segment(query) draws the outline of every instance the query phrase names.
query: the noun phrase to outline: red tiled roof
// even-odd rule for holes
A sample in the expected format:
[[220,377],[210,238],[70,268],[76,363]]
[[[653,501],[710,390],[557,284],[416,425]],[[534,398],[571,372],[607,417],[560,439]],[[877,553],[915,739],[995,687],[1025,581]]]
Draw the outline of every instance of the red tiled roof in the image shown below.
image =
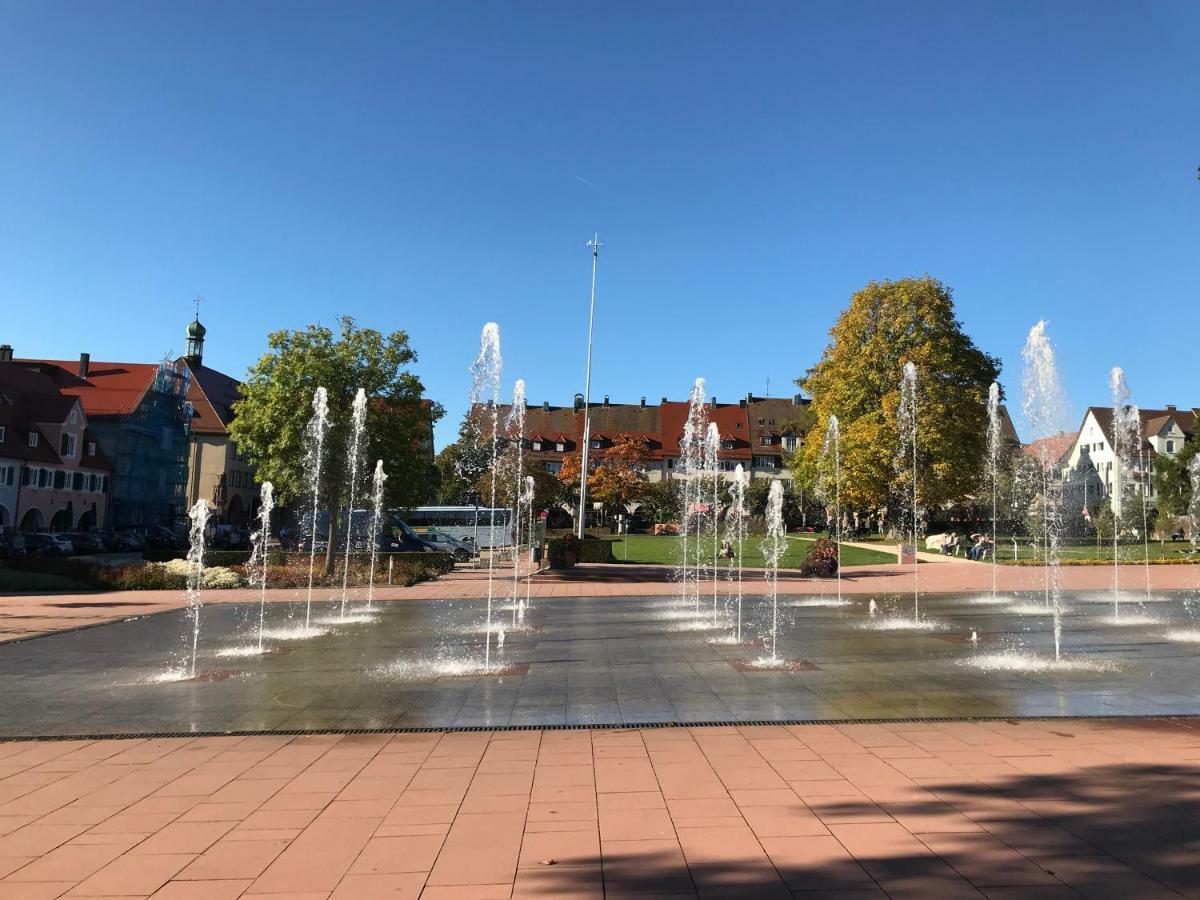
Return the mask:
[[176,361],[176,366],[186,366],[192,375],[186,400],[192,404],[193,412],[190,430],[194,433],[223,435],[228,434],[228,426],[234,417],[232,406],[240,397],[239,388],[240,382],[218,371],[203,365],[192,366],[186,362],[186,357]]
[[1022,446],[1023,451],[1032,458],[1052,464],[1060,462],[1070,451],[1074,444],[1078,433],[1066,432],[1039,439]]
[[[53,378],[18,363],[0,363],[0,424],[5,426],[5,441],[0,447],[0,456],[50,465],[66,464],[38,424],[64,424],[79,400],[61,393]],[[80,433],[79,467],[111,472],[111,464],[93,433],[87,427]],[[86,456],[88,443],[97,443],[96,456]],[[28,438],[30,432],[38,434],[37,447],[30,447]]]
[[62,395],[79,397],[88,416],[121,415],[128,414],[137,408],[146,392],[153,384],[159,368],[158,364],[138,363],[90,362],[87,379],[78,377],[79,361],[21,359],[16,362],[33,370],[41,372],[52,379]]

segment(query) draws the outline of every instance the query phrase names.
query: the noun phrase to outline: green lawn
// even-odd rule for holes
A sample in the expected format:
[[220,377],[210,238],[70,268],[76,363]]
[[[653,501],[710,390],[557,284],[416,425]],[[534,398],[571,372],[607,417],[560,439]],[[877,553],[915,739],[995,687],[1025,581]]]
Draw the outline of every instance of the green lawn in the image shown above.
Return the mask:
[[[627,558],[631,562],[672,565],[678,562],[682,538],[675,536],[661,536],[632,534],[613,540],[613,553],[617,560],[623,561]],[[868,565],[897,562],[895,554],[842,545],[842,566]],[[788,549],[780,563],[781,568],[798,568],[806,557],[815,539],[811,537],[800,537],[788,536]],[[743,550],[743,565],[750,567],[761,567],[765,564],[760,548],[761,536],[747,536]],[[711,563],[712,555],[711,538],[702,538],[707,558]]]
[[0,592],[38,592],[73,591],[88,590],[84,586],[68,578],[51,574],[28,572],[9,569],[0,566]]
[[[1002,539],[998,543],[997,560],[1003,564],[1017,559],[1024,561],[1039,560],[1044,556],[1040,547],[1031,546],[1029,539],[1019,539],[1015,558],[1011,539]],[[1060,546],[1059,557],[1063,560],[1095,560],[1112,562],[1113,558],[1113,546],[1109,543],[1098,547],[1094,544],[1079,546]],[[1190,557],[1186,551],[1190,551],[1191,545],[1187,542],[1168,542],[1163,545],[1153,540],[1149,545],[1149,559],[1154,560],[1167,560],[1190,559],[1200,562],[1200,558]],[[1143,562],[1145,551],[1143,544],[1122,544],[1117,547],[1117,557],[1120,562],[1131,563]]]

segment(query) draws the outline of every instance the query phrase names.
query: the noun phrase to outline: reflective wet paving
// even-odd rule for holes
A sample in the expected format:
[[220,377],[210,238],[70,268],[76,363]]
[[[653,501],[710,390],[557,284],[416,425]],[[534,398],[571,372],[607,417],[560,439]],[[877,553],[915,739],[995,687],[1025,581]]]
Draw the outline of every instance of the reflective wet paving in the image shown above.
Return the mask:
[[1104,595],[1069,595],[1063,631],[1064,662],[1058,668],[1042,664],[1052,653],[1049,622],[1040,595],[1011,596],[997,605],[986,595],[922,598],[923,628],[908,628],[912,597],[855,597],[836,607],[830,598],[782,598],[777,654],[790,663],[778,671],[762,670],[753,661],[764,656],[770,612],[761,596],[746,599],[743,614],[745,644],[730,644],[733,618],[722,597],[715,627],[709,598],[699,614],[672,597],[538,600],[515,630],[510,609],[498,609],[495,622],[507,626],[502,648],[492,650],[500,674],[471,674],[482,659],[482,602],[410,601],[382,605],[371,618],[337,622],[337,609],[321,604],[321,635],[299,640],[288,631],[303,622],[303,608],[274,604],[267,609],[270,637],[265,655],[221,655],[252,644],[258,606],[221,605],[204,608],[196,679],[171,680],[192,638],[185,612],[172,612],[0,646],[0,735],[112,734],[472,726],[558,725],[990,717],[1200,714],[1200,641],[1200,607],[1196,595],[1163,592],[1144,604],[1125,603],[1117,626]]

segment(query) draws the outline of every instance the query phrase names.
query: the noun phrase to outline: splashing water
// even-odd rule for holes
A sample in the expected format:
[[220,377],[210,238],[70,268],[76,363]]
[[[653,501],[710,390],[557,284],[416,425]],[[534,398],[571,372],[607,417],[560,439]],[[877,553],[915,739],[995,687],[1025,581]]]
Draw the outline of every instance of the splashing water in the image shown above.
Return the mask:
[[911,495],[911,537],[913,549],[913,579],[914,621],[920,621],[920,605],[918,543],[920,515],[918,500],[918,458],[917,454],[918,416],[917,396],[918,374],[915,364],[910,361],[904,364],[901,385],[901,395],[898,417],[900,437],[900,451],[897,458],[897,467],[910,483]]
[[266,480],[261,487],[261,506],[259,512],[259,527],[252,538],[252,551],[248,569],[254,573],[259,583],[260,593],[260,617],[257,649],[260,654],[263,649],[265,618],[266,588],[267,584],[270,528],[270,519],[274,504],[272,483]]
[[308,475],[311,507],[311,516],[308,522],[308,537],[310,544],[310,554],[306,601],[305,631],[309,629],[311,622],[311,607],[314,582],[317,541],[316,528],[320,504],[320,493],[325,440],[329,430],[327,390],[319,386],[315,391],[312,403],[313,414],[307,426],[304,461],[304,469]]
[[1120,602],[1119,547],[1120,521],[1126,512],[1126,501],[1132,479],[1133,462],[1140,436],[1140,414],[1137,407],[1130,402],[1131,394],[1124,370],[1119,367],[1113,367],[1110,374],[1110,386],[1113,400],[1112,449],[1116,458],[1113,489],[1110,498],[1110,504],[1113,515],[1113,566],[1112,581],[1114,620],[1120,620]]
[[[535,479],[531,476],[525,476],[520,497],[520,502],[524,510],[526,519],[526,532],[530,556],[532,556],[534,531],[533,514],[533,505],[535,493]],[[522,606],[522,616],[529,607],[531,596],[531,581],[533,572],[532,557],[527,562],[525,581],[525,596]]]
[[736,565],[731,557],[730,578],[733,583],[733,594],[732,601],[736,606],[736,617],[735,640],[740,644],[742,640],[743,566],[743,547],[746,531],[745,491],[750,477],[739,462],[735,467],[733,479],[730,486],[731,501],[726,513],[726,540],[732,552],[736,554]]
[[470,370],[472,375],[471,403],[473,409],[486,397],[491,419],[491,445],[490,470],[491,494],[489,508],[489,541],[487,609],[487,631],[485,637],[485,669],[490,668],[492,621],[492,610],[494,598],[495,526],[496,491],[498,478],[499,416],[499,399],[502,368],[502,358],[500,348],[500,332],[498,324],[489,321],[482,329],[480,340],[480,351]]
[[1189,507],[1190,539],[1193,554],[1197,553],[1197,546],[1200,541],[1200,454],[1196,454],[1190,461],[1188,470],[1192,491]]
[[376,463],[372,478],[372,505],[373,509],[370,529],[370,560],[367,599],[367,607],[371,608],[373,604],[375,585],[375,576],[381,528],[385,484],[388,477],[384,471],[382,459],[378,459]]
[[719,496],[720,480],[719,463],[720,433],[716,422],[709,422],[705,440],[703,469],[711,484],[711,490],[707,520],[709,530],[711,534],[712,558],[711,586],[712,590],[712,625],[716,627],[718,614],[718,596],[719,574],[718,566],[719,550]]
[[992,598],[994,603],[997,598],[997,576],[998,572],[997,547],[998,495],[1000,455],[1002,447],[1001,421],[999,408],[1000,388],[999,383],[993,382],[989,387],[987,404],[988,424],[987,438],[988,454],[988,470],[990,481],[992,509],[991,523],[992,541],[991,545],[992,563],[991,571],[992,579]]
[[205,535],[209,514],[208,502],[202,499],[197,501],[190,510],[189,548],[186,559],[187,563],[186,590],[185,595],[188,615],[192,624],[192,641],[189,671],[189,677],[195,677],[198,645],[200,630],[200,616],[203,603],[202,590],[204,568],[203,561],[205,550]]
[[786,541],[782,511],[783,496],[782,481],[778,479],[772,479],[769,490],[766,511],[766,534],[761,546],[766,565],[765,577],[768,596],[772,611],[771,638],[771,661],[777,661],[778,602],[778,575],[779,563],[785,551]]
[[364,388],[359,388],[353,401],[351,442],[349,452],[348,491],[348,500],[343,568],[343,579],[340,616],[345,617],[347,605],[350,559],[354,541],[354,515],[358,484],[358,473],[361,454],[361,446],[365,425],[367,406],[367,396]]
[[699,562],[700,533],[697,527],[694,541],[689,542],[691,523],[701,499],[701,474],[703,462],[703,435],[706,429],[707,414],[705,404],[705,379],[697,378],[691,391],[689,401],[689,411],[680,445],[680,476],[683,482],[681,520],[680,564],[677,568],[678,578],[681,588],[681,599],[685,602],[693,602],[695,614],[699,615]]
[[[1047,324],[1043,319],[1031,328],[1023,352],[1024,367],[1022,375],[1023,391],[1022,409],[1033,439],[1038,440],[1068,431],[1069,422],[1065,395],[1058,372],[1055,352],[1047,333]],[[1044,594],[1046,607],[1052,610],[1055,660],[1061,659],[1062,601],[1059,554],[1059,540],[1061,513],[1061,473],[1058,473],[1058,485],[1053,484],[1053,470],[1057,461],[1045,440],[1035,444],[1041,477],[1043,543],[1045,548],[1045,575]]]
[[[837,416],[830,415],[821,455],[817,488],[818,494],[828,509],[832,500],[834,526],[836,527],[836,536],[831,532],[831,539],[835,540],[837,555],[837,597],[840,602],[842,597],[841,547],[842,531],[842,521],[840,503],[840,428]],[[830,488],[830,480],[832,476],[832,492]]]
[[526,387],[523,379],[517,379],[514,385],[513,399],[506,423],[509,435],[514,442],[515,450],[513,495],[514,535],[512,552],[513,562],[513,574],[511,599],[513,608],[513,627],[517,624],[518,612],[521,605],[519,595],[519,565],[522,527],[523,451],[526,416]]

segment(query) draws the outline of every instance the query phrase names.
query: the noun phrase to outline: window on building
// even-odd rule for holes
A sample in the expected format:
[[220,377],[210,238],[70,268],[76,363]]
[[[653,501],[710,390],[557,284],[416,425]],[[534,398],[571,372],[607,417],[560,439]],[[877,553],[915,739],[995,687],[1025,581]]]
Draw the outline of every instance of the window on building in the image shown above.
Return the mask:
[[35,449],[38,445],[38,432],[30,431],[28,435],[28,446]]
[[87,455],[93,458],[96,454],[97,448],[96,442],[88,442],[87,447]]
[[775,422],[774,418],[769,418],[768,421],[768,425],[770,426],[774,426]]
[[109,476],[102,476],[101,492],[107,492],[109,485]]
[[66,480],[66,473],[62,470],[56,470],[53,474],[53,487],[60,490],[68,486]]
[[784,437],[783,442],[786,449],[790,450],[794,450],[796,446],[797,442],[796,438],[792,436]]
[[78,491],[84,490],[84,473],[76,471],[78,472],[73,473],[72,480],[72,489]]
[[14,470],[12,466],[5,467],[0,467],[0,486],[9,486],[13,485],[14,477]]
[[727,440],[722,443],[725,450],[733,450],[735,445],[733,440]]
[[772,436],[767,435],[763,435],[760,439],[760,444],[763,446],[771,446],[773,442]]
[[73,425],[77,424],[78,418],[77,419],[78,414],[76,409],[72,409],[68,420],[69,424]]
[[565,448],[565,443],[560,441],[556,443],[555,448],[557,452],[564,452]]
[[548,460],[543,462],[544,467],[546,471],[552,474],[557,474],[561,471],[562,465],[561,461]]
[[60,454],[64,457],[70,458],[75,456],[76,444],[76,435],[67,432],[63,432],[60,437]]
[[675,468],[675,458],[668,458],[665,460],[666,464],[666,468],[669,470]]
[[30,486],[33,478],[32,470],[28,468],[22,468],[21,473],[21,486]]
[[754,467],[767,468],[776,468],[778,464],[778,458],[773,456],[755,456],[753,461]]
[[1175,444],[1174,440],[1168,439],[1166,442],[1166,452],[1173,453],[1175,448]]
[[0,443],[4,443],[6,436],[6,429],[4,426],[0,426]]
[[532,448],[534,451],[538,451],[542,450],[542,443],[539,441],[532,441]]
[[97,487],[97,476],[94,474],[88,474],[88,490],[94,492]]
[[762,427],[765,423],[765,421],[763,417],[758,417],[757,420],[757,424]]
[[736,470],[738,464],[737,461],[731,460],[723,460],[719,462],[719,467],[721,471],[731,472]]

